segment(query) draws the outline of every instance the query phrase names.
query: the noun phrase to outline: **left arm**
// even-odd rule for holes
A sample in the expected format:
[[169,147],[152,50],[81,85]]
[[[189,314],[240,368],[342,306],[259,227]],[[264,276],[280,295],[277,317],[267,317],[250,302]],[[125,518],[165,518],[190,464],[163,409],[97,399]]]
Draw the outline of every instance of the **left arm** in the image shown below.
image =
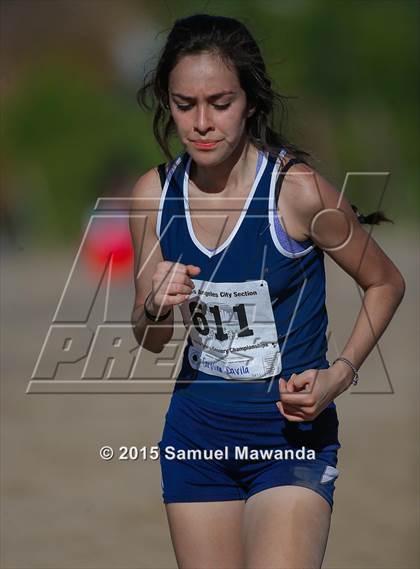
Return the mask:
[[[306,165],[297,165],[292,168],[296,173],[294,177],[294,197],[299,191],[299,200],[287,204],[295,228],[324,250],[345,272],[351,276],[364,291],[363,302],[352,331],[341,355],[349,360],[359,369],[386,329],[402,299],[405,291],[405,282],[399,270],[359,222],[349,202],[325,179]],[[353,373],[350,367],[341,360],[326,370],[306,370],[299,374],[295,374],[287,381],[280,379],[281,400],[278,404],[280,411],[291,421],[312,420],[338,396],[350,386]],[[319,375],[321,381],[315,381]]]

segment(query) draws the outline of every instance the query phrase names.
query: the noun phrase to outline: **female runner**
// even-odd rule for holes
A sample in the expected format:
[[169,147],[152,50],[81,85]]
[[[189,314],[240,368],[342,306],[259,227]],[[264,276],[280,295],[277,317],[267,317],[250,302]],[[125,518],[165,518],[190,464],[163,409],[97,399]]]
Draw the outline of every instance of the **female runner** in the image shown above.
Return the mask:
[[[262,568],[320,568],[324,556],[333,505],[334,482],[337,477],[338,423],[334,399],[357,381],[357,371],[389,323],[404,294],[405,284],[400,272],[363,228],[360,222],[377,223],[387,219],[380,211],[365,218],[304,160],[305,155],[275,130],[272,120],[274,105],[282,99],[274,92],[258,47],[246,27],[235,19],[205,15],[195,15],[175,22],[151,79],[139,92],[138,101],[147,108],[147,95],[151,93],[155,102],[154,133],[169,162],[145,173],[134,187],[134,208],[130,223],[136,256],[136,295],[132,318],[134,333],[139,343],[152,352],[160,352],[173,336],[174,307],[179,306],[189,336],[160,441],[163,497],[178,565],[183,569]],[[340,358],[330,365],[327,359],[324,251],[364,289],[364,304]],[[172,160],[167,140],[174,129],[186,151]]]

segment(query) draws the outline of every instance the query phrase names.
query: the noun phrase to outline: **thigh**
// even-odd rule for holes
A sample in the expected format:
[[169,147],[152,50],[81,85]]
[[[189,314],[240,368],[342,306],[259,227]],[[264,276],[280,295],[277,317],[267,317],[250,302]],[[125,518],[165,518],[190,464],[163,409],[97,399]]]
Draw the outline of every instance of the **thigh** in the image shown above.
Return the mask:
[[297,486],[280,486],[262,491],[250,497],[245,506],[244,517],[244,534],[246,562],[245,567],[255,569],[319,569],[322,563],[327,542],[330,524],[331,510],[330,506],[324,498],[311,489]]
[[172,541],[179,569],[243,569],[245,563],[243,554],[242,525],[245,501],[241,500],[218,502],[174,503],[166,504],[166,509]]

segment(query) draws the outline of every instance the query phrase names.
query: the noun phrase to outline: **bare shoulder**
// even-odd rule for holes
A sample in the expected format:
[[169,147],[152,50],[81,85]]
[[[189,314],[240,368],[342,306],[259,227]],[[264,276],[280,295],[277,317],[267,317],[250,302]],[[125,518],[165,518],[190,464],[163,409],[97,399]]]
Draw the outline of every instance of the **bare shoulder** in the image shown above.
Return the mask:
[[139,247],[147,241],[152,248],[157,238],[156,233],[156,226],[160,204],[160,200],[162,191],[160,179],[157,168],[152,168],[143,174],[134,185],[131,194],[129,223],[134,246]]
[[152,205],[160,200],[162,189],[159,175],[156,167],[149,170],[142,175],[140,177],[134,185],[131,196],[132,198],[132,209],[149,209]]
[[[305,163],[298,163],[290,167],[283,181],[278,204],[280,214],[284,217],[288,232],[293,238],[300,240],[311,237],[311,224],[317,213],[325,209],[335,210],[339,209],[354,218],[354,213],[350,205],[344,197],[340,196],[340,191],[313,167]],[[288,155],[285,160],[286,165],[292,156]],[[342,221],[335,217],[333,218],[342,226]]]
[[[292,165],[288,170],[283,181],[281,192],[284,201],[291,207],[297,207],[300,209],[308,209],[317,208],[320,204],[320,198],[322,193],[321,186],[325,186],[328,182],[320,173],[311,166],[305,163],[298,163]],[[287,155],[285,162],[286,166],[290,160],[294,158],[292,155]]]

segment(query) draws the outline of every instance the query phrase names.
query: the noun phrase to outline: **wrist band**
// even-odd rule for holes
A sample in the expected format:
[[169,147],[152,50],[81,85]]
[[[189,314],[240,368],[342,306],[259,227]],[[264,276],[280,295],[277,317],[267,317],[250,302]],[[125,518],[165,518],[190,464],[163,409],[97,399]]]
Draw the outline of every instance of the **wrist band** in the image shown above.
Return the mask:
[[160,322],[166,319],[170,314],[172,310],[172,308],[169,309],[165,314],[158,316],[156,316],[149,312],[146,306],[146,304],[151,294],[150,292],[144,303],[144,313],[147,318],[155,323]]
[[338,361],[342,361],[346,363],[346,364],[350,366],[354,374],[352,379],[352,383],[353,385],[357,385],[358,384],[359,374],[358,376],[358,371],[354,365],[347,359],[343,357],[339,357],[334,360],[333,365]]

